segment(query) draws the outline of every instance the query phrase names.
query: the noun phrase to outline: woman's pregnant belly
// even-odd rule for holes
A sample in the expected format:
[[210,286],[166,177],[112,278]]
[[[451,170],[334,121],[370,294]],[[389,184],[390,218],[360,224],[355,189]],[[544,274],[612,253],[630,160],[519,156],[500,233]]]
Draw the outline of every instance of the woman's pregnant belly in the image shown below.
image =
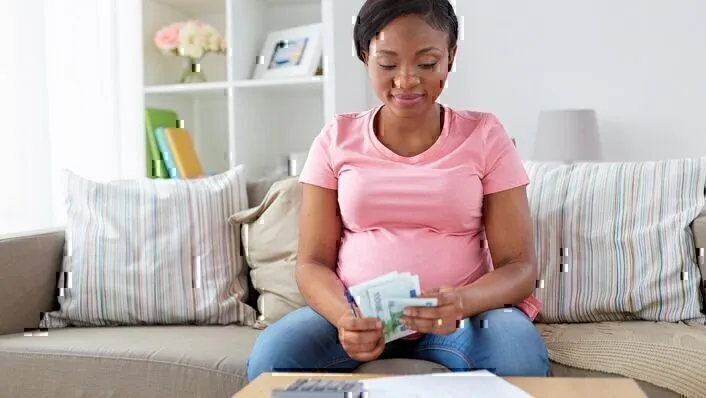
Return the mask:
[[421,289],[425,290],[445,285],[457,287],[471,283],[488,271],[488,260],[489,256],[482,233],[458,235],[441,233],[425,229],[405,229],[399,230],[378,229],[370,231],[358,232],[345,231],[339,248],[338,263],[338,275],[345,285],[349,287],[369,280],[390,272],[408,272],[419,276]]

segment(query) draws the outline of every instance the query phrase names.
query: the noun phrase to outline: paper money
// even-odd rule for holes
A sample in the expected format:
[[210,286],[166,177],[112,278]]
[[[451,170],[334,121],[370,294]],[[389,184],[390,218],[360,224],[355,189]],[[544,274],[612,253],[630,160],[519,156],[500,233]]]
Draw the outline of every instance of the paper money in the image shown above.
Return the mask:
[[408,278],[400,278],[393,280],[387,281],[373,286],[366,290],[375,315],[381,318],[383,312],[382,298],[408,298],[415,297],[417,294],[413,281]]
[[419,298],[397,299],[393,298],[382,300],[384,312],[384,327],[386,342],[389,338],[390,341],[413,334],[415,331],[409,329],[400,323],[400,319],[404,314],[405,307],[425,307],[436,306],[439,301],[435,298]]
[[420,292],[419,276],[406,273],[391,272],[374,279],[349,288],[350,292],[364,317],[371,317],[379,319],[384,323],[385,343],[416,333],[400,324],[399,319],[406,306],[434,306],[438,301],[434,298],[416,298]]
[[367,291],[370,288],[376,285],[384,283],[391,280],[394,280],[399,277],[399,272],[392,272],[374,279],[348,288],[350,293],[360,310],[363,316],[368,317],[375,317],[376,313],[372,307]]

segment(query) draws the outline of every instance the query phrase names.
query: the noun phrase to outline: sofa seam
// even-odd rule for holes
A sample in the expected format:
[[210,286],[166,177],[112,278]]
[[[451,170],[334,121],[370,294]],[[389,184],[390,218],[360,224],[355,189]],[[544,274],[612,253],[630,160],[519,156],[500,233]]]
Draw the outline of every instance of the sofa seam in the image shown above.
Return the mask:
[[134,358],[115,356],[98,356],[79,354],[58,354],[42,352],[33,352],[25,351],[21,352],[9,351],[0,351],[0,354],[8,354],[25,357],[39,356],[60,358],[61,357],[69,357],[87,359],[103,359],[122,360],[145,363],[156,363],[165,365],[176,366],[184,368],[189,368],[206,371],[210,373],[219,374],[230,376],[247,381],[247,377],[240,376],[231,372],[209,368],[197,365],[190,365],[161,360],[149,360]]

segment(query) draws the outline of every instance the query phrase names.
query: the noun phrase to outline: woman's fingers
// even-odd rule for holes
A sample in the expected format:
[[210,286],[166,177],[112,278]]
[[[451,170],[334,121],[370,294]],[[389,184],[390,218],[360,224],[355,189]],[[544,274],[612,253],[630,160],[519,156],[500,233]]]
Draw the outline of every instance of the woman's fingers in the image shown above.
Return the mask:
[[365,345],[376,344],[381,336],[381,332],[371,331],[365,331],[361,332],[352,330],[342,329],[340,333],[341,341],[347,344],[354,345]]
[[344,343],[343,345],[344,349],[352,359],[361,362],[371,361],[377,359],[382,353],[385,346],[383,337],[381,335],[376,342],[364,344],[352,344]]
[[340,321],[338,327],[342,329],[353,331],[371,331],[382,330],[382,322],[375,318],[360,318],[352,316],[344,316]]

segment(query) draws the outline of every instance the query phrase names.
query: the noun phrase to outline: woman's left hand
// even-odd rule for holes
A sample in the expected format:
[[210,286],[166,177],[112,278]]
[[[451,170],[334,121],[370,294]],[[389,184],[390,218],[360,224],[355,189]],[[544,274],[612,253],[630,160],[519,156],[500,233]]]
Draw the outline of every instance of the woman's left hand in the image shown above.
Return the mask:
[[404,316],[401,317],[401,321],[410,329],[420,333],[446,335],[452,334],[457,330],[460,321],[464,318],[464,314],[462,298],[458,291],[452,287],[448,286],[443,286],[423,293],[418,297],[435,297],[438,301],[437,306],[433,307],[406,307]]

